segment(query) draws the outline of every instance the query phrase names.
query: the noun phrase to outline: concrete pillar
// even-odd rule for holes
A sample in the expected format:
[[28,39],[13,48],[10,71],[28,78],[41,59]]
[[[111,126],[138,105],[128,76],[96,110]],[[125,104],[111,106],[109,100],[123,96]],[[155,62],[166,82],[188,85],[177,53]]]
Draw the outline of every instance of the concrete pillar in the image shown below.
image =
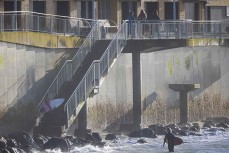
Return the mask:
[[24,0],[22,1],[21,2],[21,10],[24,11],[29,11],[30,5],[29,6],[30,2],[29,0]]
[[159,3],[159,11],[158,9],[159,13],[159,16],[161,20],[164,20],[164,15],[165,17],[164,10],[164,1],[162,1],[160,0]]
[[200,16],[200,20],[205,20],[205,10],[206,12],[205,8],[206,10],[205,3],[206,2],[200,2],[200,12],[201,12]]
[[49,14],[55,14],[55,9],[53,9],[57,6],[54,6],[54,4],[53,0],[47,0],[46,3],[46,13]]
[[195,90],[200,88],[200,84],[169,84],[169,88],[175,91],[180,92],[180,123],[183,124],[187,123],[188,121],[188,100],[189,102],[188,92],[191,91]]
[[142,111],[143,109],[141,99],[141,71],[140,56],[140,52],[134,52],[133,51],[132,56],[133,78],[133,123],[130,124],[126,123],[120,124],[119,130],[121,131],[125,131],[127,132],[135,130],[139,130],[141,128],[142,116]]
[[4,11],[4,1],[0,1],[0,11]]
[[180,123],[187,123],[188,121],[188,100],[189,102],[188,92],[184,91],[183,93],[181,90],[180,95]]
[[183,0],[180,0],[178,1],[179,5],[179,18],[180,20],[184,20],[185,18],[185,11],[184,4]]
[[87,128],[87,102],[85,102],[85,103],[81,109],[78,115],[78,129],[81,130],[86,130]]
[[70,3],[70,16],[73,17],[77,17],[77,2],[75,0],[71,0]]
[[133,121],[135,126],[139,126],[140,125],[142,120],[141,118],[142,114],[142,110],[141,95],[141,71],[140,56],[140,52],[136,52],[132,53],[132,58],[133,76]]
[[116,21],[117,25],[121,25],[122,17],[122,12],[121,7],[122,9],[121,5],[121,1],[117,1],[117,23]]
[[76,6],[77,10],[76,8],[77,13],[77,17],[80,18],[81,16],[81,1],[76,1]]
[[117,10],[120,8],[118,6],[120,2],[118,1],[111,1],[109,2],[110,4],[110,10],[111,8],[110,13],[110,19],[116,23],[119,24],[121,21],[121,13],[120,15],[121,10]]
[[78,115],[78,127],[76,130],[75,128],[74,135],[81,138],[85,138],[86,134],[91,132],[91,130],[89,129],[87,129],[87,102],[85,102],[85,103],[81,109]]

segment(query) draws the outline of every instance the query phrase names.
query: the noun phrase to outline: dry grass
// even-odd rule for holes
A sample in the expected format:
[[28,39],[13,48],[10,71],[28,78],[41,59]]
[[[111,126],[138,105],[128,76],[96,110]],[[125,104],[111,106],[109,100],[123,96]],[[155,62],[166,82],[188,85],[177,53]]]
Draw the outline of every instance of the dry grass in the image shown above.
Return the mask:
[[102,129],[104,129],[112,125],[111,129],[118,129],[121,122],[131,122],[132,120],[132,111],[131,108],[133,107],[128,104],[119,104],[115,105],[109,102],[106,103],[98,102],[96,104],[88,108],[88,123],[91,129],[94,130],[98,131]]
[[[104,129],[109,126],[114,129],[118,128],[120,123],[132,123],[133,119],[132,110],[132,105],[128,104],[124,102],[116,105],[112,104],[108,99],[107,102],[98,102],[89,108],[88,114],[89,124],[90,128],[98,130],[99,129]],[[222,116],[229,117],[229,100],[221,100],[221,95],[218,93],[208,93],[206,92],[196,97],[188,103],[188,121],[193,122],[202,120],[208,117],[220,117]],[[167,107],[165,99],[160,96],[157,96],[156,100],[143,111],[142,120],[143,125],[160,124],[164,124],[179,123],[180,117],[179,105],[175,105],[171,107]]]

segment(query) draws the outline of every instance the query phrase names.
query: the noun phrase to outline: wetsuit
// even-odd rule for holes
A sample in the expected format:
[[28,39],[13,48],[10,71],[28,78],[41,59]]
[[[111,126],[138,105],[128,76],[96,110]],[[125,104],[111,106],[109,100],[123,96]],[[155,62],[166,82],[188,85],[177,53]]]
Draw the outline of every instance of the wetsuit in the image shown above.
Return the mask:
[[165,135],[164,142],[165,143],[167,139],[168,141],[168,146],[169,152],[174,152],[174,138],[175,138],[174,134],[170,133],[168,133]]

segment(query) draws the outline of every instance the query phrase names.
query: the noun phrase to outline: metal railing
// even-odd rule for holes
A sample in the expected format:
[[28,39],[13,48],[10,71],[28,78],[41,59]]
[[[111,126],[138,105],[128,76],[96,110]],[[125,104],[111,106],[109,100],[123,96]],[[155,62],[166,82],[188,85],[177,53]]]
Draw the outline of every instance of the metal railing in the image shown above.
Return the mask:
[[217,38],[222,38],[229,37],[229,31],[226,29],[229,29],[229,21],[195,21],[189,20],[171,21],[167,20],[153,21],[148,20],[144,21],[136,20],[134,21],[127,21],[128,25],[128,39],[139,39],[143,38],[154,39],[177,39],[198,38],[208,38],[212,37]]
[[89,33],[91,30],[93,26],[97,21],[97,20],[86,19],[73,17],[62,16],[46,14],[39,13],[26,11],[11,11],[7,12],[0,12],[0,30],[1,32],[6,31],[26,31],[41,32],[46,33],[57,34],[55,33],[66,35],[76,35],[86,37]]
[[[130,39],[148,38],[155,39],[184,39],[196,37],[214,37],[219,38],[223,37],[228,37],[229,33],[225,30],[227,26],[229,26],[228,22],[224,22],[214,21],[210,22],[206,21],[207,22],[199,21],[157,21],[159,22],[151,21],[144,22],[140,21],[134,21],[130,22],[125,20],[119,29],[117,33],[102,56],[100,60],[94,61],[81,81],[68,100],[64,107],[64,111],[66,112],[67,116],[67,128],[69,124],[69,120],[72,116],[77,115],[76,112],[77,107],[81,102],[85,102],[91,93],[93,89],[98,88],[100,84],[100,79],[107,74],[110,66],[113,62],[115,58],[117,58],[120,54],[125,45],[127,40]],[[149,35],[145,35],[147,31]],[[221,35],[225,33],[227,35]]]
[[62,67],[49,88],[38,105],[38,108],[40,108],[40,106],[44,101],[45,103],[46,98],[51,99],[49,100],[56,98],[54,97],[58,95],[60,89],[65,82],[71,80],[73,76],[81,65],[88,54],[89,53],[91,52],[91,49],[94,43],[101,38],[100,29],[100,25],[98,20],[97,22],[94,26],[89,34],[72,60],[67,60]]
[[117,58],[120,54],[126,43],[127,37],[126,30],[127,32],[127,24],[124,22],[120,27],[118,31],[114,37],[106,50],[100,59],[101,60],[96,60],[93,62],[81,81],[70,97],[66,103],[64,107],[64,110],[67,114],[67,122],[68,122],[70,118],[74,115],[77,107],[80,102],[85,102],[88,97],[94,88],[98,87],[100,85],[100,81],[99,80],[108,73],[108,70],[110,66],[113,62],[115,58]]

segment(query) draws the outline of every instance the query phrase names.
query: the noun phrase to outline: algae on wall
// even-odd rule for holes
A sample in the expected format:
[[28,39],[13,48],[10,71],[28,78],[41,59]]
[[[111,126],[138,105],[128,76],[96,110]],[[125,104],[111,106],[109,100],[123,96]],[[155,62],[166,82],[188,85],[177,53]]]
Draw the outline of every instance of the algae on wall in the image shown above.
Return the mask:
[[[227,52],[228,48],[220,46],[207,46],[205,47],[185,47],[149,53],[141,53],[141,60],[142,91],[143,117],[143,124],[163,123],[162,124],[179,121],[179,93],[173,91],[168,88],[168,84],[173,83],[199,83],[201,88],[197,90],[190,92],[189,113],[189,117],[190,121],[198,120],[212,115],[217,116],[222,115],[229,116],[229,98],[228,94],[229,88],[229,82],[227,81],[229,76],[229,71],[228,67],[229,63],[229,52]],[[132,108],[133,85],[132,74],[131,55],[127,54],[122,54],[121,58],[118,58],[101,85],[99,94],[89,99],[89,117],[90,115],[89,125],[96,129],[99,127],[104,128],[111,124],[112,120],[111,117],[99,119],[100,114],[104,114],[101,116],[113,116],[108,113],[113,113],[114,118],[117,118],[115,124],[117,128],[119,123],[131,123],[132,116],[131,112]],[[103,105],[102,109],[95,109],[97,105]],[[96,117],[92,115],[94,111],[97,113]],[[118,107],[120,103],[124,107]],[[114,112],[120,112],[118,116]],[[104,111],[102,110],[113,110],[111,111]],[[128,107],[128,111],[124,109]],[[100,121],[98,125],[97,119]]]

